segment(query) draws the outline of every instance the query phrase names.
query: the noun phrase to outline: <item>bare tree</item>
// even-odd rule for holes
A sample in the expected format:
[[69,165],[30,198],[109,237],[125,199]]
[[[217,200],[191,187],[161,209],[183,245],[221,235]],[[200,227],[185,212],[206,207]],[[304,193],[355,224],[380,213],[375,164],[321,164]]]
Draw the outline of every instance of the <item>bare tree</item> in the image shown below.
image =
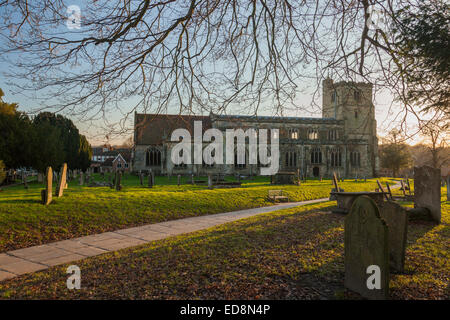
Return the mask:
[[450,164],[450,153],[449,149],[448,140],[450,136],[450,122],[448,118],[443,117],[438,121],[428,121],[423,123],[421,127],[421,135],[426,138],[425,142],[428,150],[431,156],[431,165],[436,168],[440,168],[449,164]]
[[[370,81],[378,87],[396,91],[398,97],[406,97],[403,73],[394,74],[391,70],[402,67],[394,41],[387,30],[374,24],[370,9],[376,5],[396,22],[396,11],[421,1],[391,0],[323,0],[319,1],[257,0],[246,1],[230,0],[159,0],[110,0],[88,1],[81,9],[81,29],[70,29],[66,26],[78,18],[68,11],[64,0],[20,1],[0,0],[0,8],[3,17],[0,24],[1,47],[0,54],[13,68],[8,69],[7,76],[20,91],[36,93],[42,102],[42,107],[65,112],[86,120],[103,119],[107,127],[116,128],[109,123],[108,116],[112,110],[121,112],[120,129],[111,130],[110,136],[126,128],[131,114],[136,111],[148,113],[163,113],[175,107],[180,114],[239,112],[256,114],[265,108],[277,115],[297,106],[294,100],[304,82],[317,81],[316,90],[322,78],[329,76],[337,80]],[[417,113],[413,106],[405,104],[405,111]],[[130,101],[130,105],[124,109],[123,101]]]

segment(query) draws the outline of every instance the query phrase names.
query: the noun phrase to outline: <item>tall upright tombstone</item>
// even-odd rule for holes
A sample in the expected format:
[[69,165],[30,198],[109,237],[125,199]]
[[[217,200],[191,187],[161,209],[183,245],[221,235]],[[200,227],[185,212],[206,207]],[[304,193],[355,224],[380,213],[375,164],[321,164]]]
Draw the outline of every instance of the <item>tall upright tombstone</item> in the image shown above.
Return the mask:
[[116,174],[115,185],[115,189],[116,191],[120,191],[122,189],[121,182],[122,175],[121,171],[117,171]]
[[55,193],[56,197],[62,197],[63,195],[63,191],[65,187],[67,182],[66,183],[67,167],[67,163],[63,163],[59,177],[59,181]]
[[177,176],[177,185],[180,186],[180,183],[181,177],[179,173]]
[[47,166],[45,180],[46,185],[46,189],[42,190],[41,191],[41,196],[42,204],[47,205],[49,205],[52,201],[52,189],[53,175],[52,168]]
[[139,171],[139,175],[140,185],[143,186],[143,175],[142,171]]
[[151,188],[153,187],[153,181],[152,172],[149,172],[148,177],[148,187]]
[[385,221],[388,227],[389,237],[389,245],[390,267],[399,272],[404,272],[404,266],[406,246],[407,236],[407,232],[408,216],[406,208],[392,201],[385,201],[381,206],[379,211],[382,219]]
[[427,208],[430,212],[432,218],[435,222],[440,223],[441,221],[441,185],[440,187],[441,170],[439,169],[428,166],[423,166],[421,167],[414,167],[414,203],[415,207]]
[[212,178],[211,174],[208,174],[208,188],[211,189],[213,188]]
[[344,248],[345,274],[345,279],[344,284],[347,288],[360,294],[364,297],[370,299],[387,299],[389,292],[389,232],[385,221],[381,218],[379,210],[375,202],[369,196],[360,196],[354,202],[349,213],[345,218],[344,230],[345,238]]
[[82,186],[84,185],[84,173],[82,170],[80,173],[80,178],[79,185]]

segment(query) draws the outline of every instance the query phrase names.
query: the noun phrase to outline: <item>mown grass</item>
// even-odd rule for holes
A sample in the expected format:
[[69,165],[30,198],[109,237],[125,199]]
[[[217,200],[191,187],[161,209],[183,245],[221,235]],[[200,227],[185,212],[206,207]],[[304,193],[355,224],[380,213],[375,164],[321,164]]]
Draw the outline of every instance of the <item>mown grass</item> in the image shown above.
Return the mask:
[[[267,213],[186,235],[178,236],[72,263],[81,267],[81,290],[67,290],[66,285],[66,265],[23,276],[0,283],[0,298],[9,299],[208,299],[361,299],[357,294],[349,292],[343,287],[344,275],[344,215],[329,213],[334,203],[326,202],[318,204]],[[450,262],[450,203],[442,198],[442,224],[438,225],[426,222],[409,223],[405,274],[391,274],[390,295],[392,299],[449,299]]]
[[[204,185],[176,185],[177,178],[157,177],[155,186],[151,189],[140,185],[137,176],[126,175],[122,183],[124,187],[122,191],[116,191],[107,187],[80,187],[77,181],[70,182],[62,198],[57,198],[48,206],[40,205],[40,191],[44,185],[32,183],[27,191],[21,186],[8,188],[0,192],[0,252],[91,234],[114,230],[122,228],[188,217],[270,205],[266,195],[269,189],[282,189],[289,195],[290,201],[300,201],[328,197],[332,186],[330,180],[312,180],[299,186],[270,186],[268,178],[260,177],[253,180],[244,180],[242,188],[208,190]],[[374,179],[363,182],[348,181],[340,184],[347,191],[372,190],[377,186]],[[96,179],[101,180],[97,174]]]

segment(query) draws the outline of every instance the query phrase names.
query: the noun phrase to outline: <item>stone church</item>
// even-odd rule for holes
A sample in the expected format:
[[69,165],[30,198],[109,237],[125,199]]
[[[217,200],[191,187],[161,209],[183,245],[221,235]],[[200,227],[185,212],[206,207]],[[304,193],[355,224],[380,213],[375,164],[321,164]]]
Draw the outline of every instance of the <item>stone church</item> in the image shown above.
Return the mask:
[[[134,147],[132,158],[132,171],[152,171],[158,174],[184,175],[188,174],[203,175],[220,173],[227,175],[259,175],[261,164],[248,164],[248,154],[245,164],[184,164],[174,165],[171,160],[171,150],[177,142],[170,142],[172,132],[179,128],[187,129],[193,135],[194,121],[201,121],[203,132],[210,128],[216,128],[224,132],[228,129],[247,128],[262,129],[279,129],[279,171],[300,172],[308,177],[330,177],[335,171],[343,177],[372,177],[377,175],[378,167],[378,144],[374,106],[372,99],[372,83],[339,82],[335,83],[330,79],[323,80],[322,118],[257,116],[223,115],[210,114],[210,116],[146,114],[135,114]],[[205,141],[204,146],[210,144]]]

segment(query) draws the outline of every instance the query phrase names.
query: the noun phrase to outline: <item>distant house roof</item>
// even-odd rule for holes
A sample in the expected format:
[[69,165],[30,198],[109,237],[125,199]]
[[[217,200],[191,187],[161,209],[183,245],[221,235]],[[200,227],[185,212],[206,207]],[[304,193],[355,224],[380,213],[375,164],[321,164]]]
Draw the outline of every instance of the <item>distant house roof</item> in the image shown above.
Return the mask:
[[155,145],[162,144],[163,140],[170,139],[170,136],[174,130],[180,128],[187,129],[192,135],[194,128],[194,121],[202,121],[202,135],[206,129],[211,128],[211,120],[209,116],[178,115],[139,114],[135,113],[135,145]]
[[120,158],[127,163],[130,163],[131,159],[131,152],[120,152],[122,153],[118,153],[118,154],[112,161],[113,163],[116,162],[117,159]]
[[93,147],[92,150],[92,155],[94,156],[98,156],[102,155],[103,151],[103,148],[101,147]]

